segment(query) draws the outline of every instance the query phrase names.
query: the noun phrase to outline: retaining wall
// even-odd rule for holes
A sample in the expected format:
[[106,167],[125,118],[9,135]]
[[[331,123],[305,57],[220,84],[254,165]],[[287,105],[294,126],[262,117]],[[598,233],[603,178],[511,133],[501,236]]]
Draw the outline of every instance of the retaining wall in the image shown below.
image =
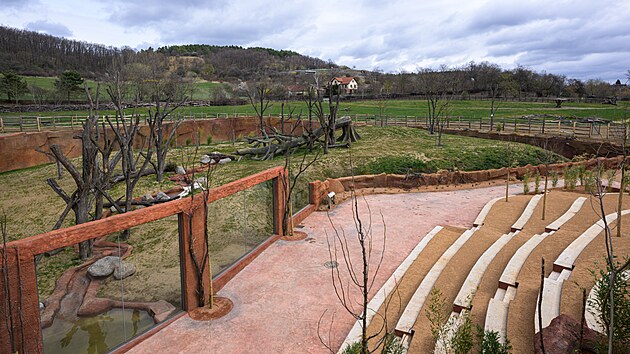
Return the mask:
[[[445,171],[440,173],[405,175],[385,174],[345,177],[311,182],[309,186],[310,190],[310,203],[317,208],[327,203],[327,193],[332,192],[341,197],[342,193],[347,192],[361,190],[365,193],[369,193],[368,189],[377,188],[388,188],[411,189],[425,186],[442,185],[452,185],[478,183],[499,179],[506,179],[508,175],[508,168],[463,172],[458,171],[454,172]],[[583,161],[554,164],[550,164],[548,171],[562,173],[564,169],[582,165],[589,169],[595,168],[599,165],[606,169],[618,168],[619,164],[622,160],[622,156],[608,158],[601,157]],[[545,174],[546,166],[543,164],[535,166],[529,165],[509,169],[510,177],[521,178],[527,174]]]
[[[75,137],[81,135],[81,129],[72,130],[16,133],[0,136],[0,172],[10,171],[54,162],[52,158],[36,150],[48,151],[51,145],[58,144],[66,155],[71,158],[81,156],[81,141]],[[182,122],[177,129],[176,138],[176,144],[181,146],[187,143],[194,143],[198,138],[200,144],[206,144],[209,137],[214,141],[228,141],[252,134],[257,134],[259,130],[257,117],[239,117],[237,118],[218,118],[205,120],[187,120]],[[136,140],[136,146],[140,146],[147,137],[149,132],[148,126],[142,126]],[[280,118],[264,118],[267,125],[280,129]],[[165,133],[168,137],[173,128],[173,123],[165,123]],[[286,121],[284,129],[291,129],[293,123]],[[301,126],[296,129],[296,133],[301,135],[302,131]],[[302,124],[307,125],[308,121]]]

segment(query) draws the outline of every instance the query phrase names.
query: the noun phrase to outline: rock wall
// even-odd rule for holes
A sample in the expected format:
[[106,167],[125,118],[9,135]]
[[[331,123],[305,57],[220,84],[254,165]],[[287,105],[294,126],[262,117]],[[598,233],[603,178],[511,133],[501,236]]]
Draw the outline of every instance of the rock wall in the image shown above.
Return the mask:
[[[56,144],[60,145],[66,156],[72,158],[81,156],[81,141],[75,138],[82,130],[68,130],[16,133],[0,136],[0,172],[10,171],[55,162],[51,158],[36,150],[48,151],[51,145]],[[254,117],[239,117],[237,118],[219,118],[204,120],[188,120],[181,123],[177,129],[176,138],[176,144],[180,146],[197,141],[201,144],[206,144],[210,136],[213,142],[222,141],[228,141],[252,134],[256,135],[258,131],[258,120]],[[142,126],[137,138],[136,146],[140,146],[148,135],[148,126]],[[267,124],[280,129],[280,120],[276,118],[265,118]],[[170,134],[173,128],[173,123],[166,123],[166,135]],[[285,122],[285,128],[288,132],[292,127],[293,122]],[[302,133],[301,125],[295,130],[298,135]]]

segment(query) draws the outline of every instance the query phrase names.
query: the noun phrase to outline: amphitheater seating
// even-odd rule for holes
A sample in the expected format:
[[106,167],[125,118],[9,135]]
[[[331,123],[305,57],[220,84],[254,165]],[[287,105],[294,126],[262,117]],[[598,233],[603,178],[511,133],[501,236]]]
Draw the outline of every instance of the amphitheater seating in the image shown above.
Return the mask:
[[533,250],[548,236],[554,233],[558,230],[574,216],[583,207],[586,198],[582,197],[578,197],[564,214],[550,224],[545,228],[546,232],[534,235],[516,251],[504,269],[499,281],[498,287],[494,297],[489,301],[484,328],[486,330],[494,331],[498,332],[502,341],[505,341],[507,330],[507,324],[509,305],[516,295],[518,285],[517,280],[519,274],[525,262]]
[[[547,327],[553,319],[560,314],[560,305],[562,294],[562,286],[564,281],[568,279],[574,266],[575,261],[581,253],[598,235],[604,231],[604,221],[600,220],[590,227],[571,243],[560,255],[554,263],[553,271],[548,277],[544,279],[544,287],[542,297],[542,328]],[[606,223],[610,224],[617,219],[617,212],[606,215]],[[536,332],[540,331],[538,308],[536,312],[534,320]],[[620,214],[625,215],[630,213],[630,210],[625,210]]]
[[[521,274],[524,268],[532,270],[531,254],[552,254],[556,258],[551,275],[544,280],[543,307],[543,328],[559,314],[564,281],[569,279],[574,263],[580,254],[602,231],[602,221],[597,221],[586,230],[582,229],[586,216],[590,222],[596,220],[593,210],[584,207],[587,197],[573,197],[569,194],[563,196],[562,202],[566,211],[558,217],[561,211],[556,209],[553,222],[545,225],[538,216],[534,221],[533,216],[540,212],[539,203],[543,196],[537,195],[527,199],[520,199],[519,204],[507,204],[511,214],[505,218],[504,207],[497,204],[503,197],[493,199],[486,204],[476,218],[472,228],[465,230],[451,228],[447,241],[442,241],[440,248],[432,240],[444,240],[443,227],[436,227],[421,241],[369,303],[368,323],[374,322],[374,317],[401,284],[406,284],[399,311],[386,320],[396,335],[402,338],[404,347],[416,351],[427,351],[434,347],[435,353],[444,353],[449,351],[447,347],[466,314],[472,313],[475,300],[474,318],[488,330],[498,331],[503,342],[512,330],[514,316],[520,316],[520,311],[526,311],[528,319],[533,310],[536,284],[532,283],[532,272]],[[452,302],[453,310],[448,320],[450,328],[436,343],[428,342],[428,319],[422,315],[434,286],[442,290],[443,297]],[[340,353],[350,344],[359,340],[361,335],[361,325],[357,320],[341,348]],[[488,285],[498,280],[498,285],[493,297],[488,292]],[[411,267],[418,267],[414,277],[406,277],[405,272]],[[433,254],[429,262],[420,253],[428,247],[426,255]],[[606,216],[610,224],[617,218],[616,213]],[[380,315],[373,327],[379,326],[384,321]],[[519,281],[523,281],[521,294],[517,298]],[[578,232],[570,223],[574,220],[580,227]],[[510,312],[510,303],[519,310]],[[535,327],[537,332],[539,326],[536,320]],[[550,238],[559,231],[558,236]]]

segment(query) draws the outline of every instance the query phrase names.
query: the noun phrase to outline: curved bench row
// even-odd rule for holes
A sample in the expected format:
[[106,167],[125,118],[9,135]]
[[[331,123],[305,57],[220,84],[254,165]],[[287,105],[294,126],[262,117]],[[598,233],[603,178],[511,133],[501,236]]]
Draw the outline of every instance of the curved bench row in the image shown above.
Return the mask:
[[510,302],[515,298],[518,284],[517,280],[521,270],[527,259],[534,249],[547,237],[553,234],[579,212],[587,198],[583,197],[578,197],[564,214],[550,224],[545,228],[546,232],[534,235],[519,248],[513,255],[503,271],[494,297],[489,300],[488,307],[486,314],[484,329],[488,331],[493,331],[498,332],[502,342],[505,342],[507,334],[507,323],[509,307]]
[[[553,271],[548,277],[544,279],[544,287],[542,297],[542,326],[540,328],[538,308],[536,308],[536,313],[534,319],[535,333],[548,326],[554,318],[560,315],[560,306],[562,294],[562,288],[563,282],[569,278],[574,267],[575,261],[585,248],[600,234],[604,231],[605,227],[604,220],[600,220],[590,227],[571,243],[560,255],[553,264]],[[606,223],[609,225],[617,219],[618,213],[614,212],[605,216]],[[630,210],[623,210],[621,214],[622,216],[630,213]],[[536,301],[540,301],[540,297]]]

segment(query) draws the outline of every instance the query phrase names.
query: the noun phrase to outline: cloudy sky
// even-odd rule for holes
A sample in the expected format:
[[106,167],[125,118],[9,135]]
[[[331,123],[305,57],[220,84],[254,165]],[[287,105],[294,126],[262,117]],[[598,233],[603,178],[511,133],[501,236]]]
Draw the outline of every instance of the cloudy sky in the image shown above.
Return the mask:
[[259,46],[291,50],[360,69],[381,69],[387,72],[414,71],[419,67],[429,67],[461,65],[471,61],[491,61],[507,69],[520,65],[534,69],[581,79],[626,80],[625,74],[630,67],[630,0],[519,0],[354,0],[257,0],[0,0],[3,10],[0,14],[0,25],[39,31],[78,40],[120,47],[127,46],[138,49],[173,44],[199,43],[221,45]]

